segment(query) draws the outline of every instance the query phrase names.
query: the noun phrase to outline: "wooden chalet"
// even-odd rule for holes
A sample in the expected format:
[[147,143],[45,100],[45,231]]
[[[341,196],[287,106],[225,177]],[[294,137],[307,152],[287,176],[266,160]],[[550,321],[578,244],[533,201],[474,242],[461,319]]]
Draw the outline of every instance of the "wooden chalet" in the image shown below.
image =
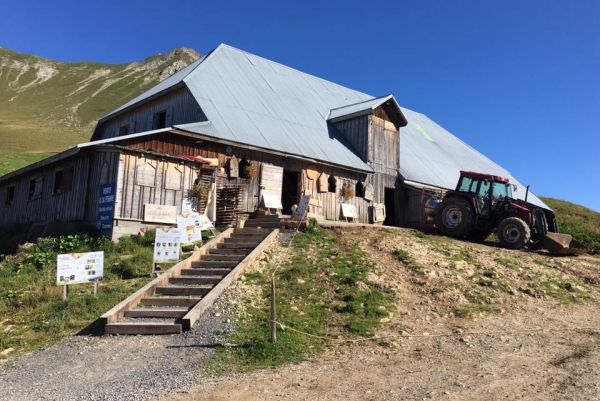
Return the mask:
[[100,119],[90,141],[11,173],[0,178],[0,226],[40,222],[69,222],[95,224],[114,238],[156,223],[145,216],[146,205],[174,206],[180,213],[183,203],[196,197],[195,184],[205,185],[211,192],[209,204],[201,206],[219,226],[236,225],[259,206],[266,206],[288,215],[302,194],[311,195],[310,214],[328,220],[346,220],[341,205],[353,205],[356,212],[355,222],[397,224],[399,220],[397,198],[399,187],[399,131],[407,122],[393,95],[375,98],[225,45],[221,46],[146,92]]

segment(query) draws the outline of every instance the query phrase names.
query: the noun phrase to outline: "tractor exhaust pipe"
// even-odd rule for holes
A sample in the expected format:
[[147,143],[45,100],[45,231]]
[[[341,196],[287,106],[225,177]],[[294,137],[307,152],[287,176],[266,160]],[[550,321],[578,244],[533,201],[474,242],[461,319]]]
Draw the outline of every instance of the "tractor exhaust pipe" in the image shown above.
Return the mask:
[[525,200],[523,201],[527,202],[528,196],[530,185],[527,185],[526,188]]

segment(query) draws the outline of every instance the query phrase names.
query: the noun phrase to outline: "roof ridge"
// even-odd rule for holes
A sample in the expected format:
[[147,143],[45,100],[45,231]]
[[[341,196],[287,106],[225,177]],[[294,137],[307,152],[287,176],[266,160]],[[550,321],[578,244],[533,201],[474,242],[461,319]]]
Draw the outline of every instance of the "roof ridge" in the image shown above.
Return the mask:
[[358,105],[362,103],[372,102],[373,101],[381,99],[393,97],[393,94],[389,94],[378,97],[375,97],[371,99],[364,100],[359,102],[353,103],[346,105],[330,109],[330,111],[337,110],[352,106]]

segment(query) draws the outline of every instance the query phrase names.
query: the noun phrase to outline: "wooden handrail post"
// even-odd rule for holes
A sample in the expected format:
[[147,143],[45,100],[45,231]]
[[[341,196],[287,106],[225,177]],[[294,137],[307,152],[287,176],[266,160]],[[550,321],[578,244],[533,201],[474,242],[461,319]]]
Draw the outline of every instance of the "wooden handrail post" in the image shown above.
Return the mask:
[[275,292],[275,277],[274,272],[271,276],[271,340],[272,342],[276,342],[276,306],[275,299],[276,301]]

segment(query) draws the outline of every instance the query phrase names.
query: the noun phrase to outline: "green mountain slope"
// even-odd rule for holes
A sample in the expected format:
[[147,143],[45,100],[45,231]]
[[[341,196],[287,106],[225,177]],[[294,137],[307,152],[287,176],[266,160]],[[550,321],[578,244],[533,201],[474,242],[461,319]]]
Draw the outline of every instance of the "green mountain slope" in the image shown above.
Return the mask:
[[[24,54],[0,47],[0,152],[18,159],[14,152],[38,153],[43,152],[57,152],[80,142],[88,140],[98,118],[158,83],[200,57],[199,53],[191,49],[178,48],[168,53],[151,56],[142,61],[122,64],[106,64],[91,62],[68,63],[55,61],[33,55]],[[1,174],[7,169],[21,167],[13,163],[3,163]]]
[[540,197],[544,202],[553,209],[556,215],[561,233],[570,234],[577,240],[585,245],[592,250],[592,253],[596,254],[600,253],[600,214],[592,210],[570,202],[552,198]]

